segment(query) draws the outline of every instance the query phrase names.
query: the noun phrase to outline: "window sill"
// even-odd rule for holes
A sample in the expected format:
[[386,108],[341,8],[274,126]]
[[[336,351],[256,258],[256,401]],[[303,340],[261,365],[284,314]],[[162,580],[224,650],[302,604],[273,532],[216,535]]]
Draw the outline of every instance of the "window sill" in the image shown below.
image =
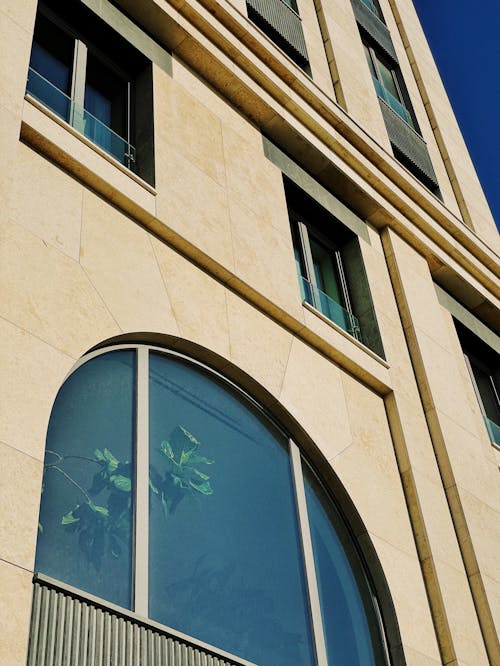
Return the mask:
[[34,98],[27,93],[25,100],[22,119],[21,138],[88,185],[112,199],[127,198],[154,216],[156,208],[156,190],[110,155],[79,132]]
[[306,301],[303,301],[303,307],[313,313],[339,333],[378,362],[385,368],[389,369],[389,364],[377,354],[349,333],[326,316],[320,311]]
[[[390,365],[373,351],[329,319],[307,302],[302,302],[306,326],[314,336],[319,338],[331,347],[335,349],[339,357],[337,362],[350,371],[357,377],[361,379],[369,375],[373,379],[370,383],[382,396],[392,390],[392,385],[389,373]],[[316,341],[316,346],[321,347],[320,343]],[[374,385],[373,380],[379,385]]]
[[[120,639],[127,640],[129,649],[133,649],[136,655],[145,653],[147,647],[153,646],[160,652],[159,643],[173,642],[176,649],[174,658],[172,662],[173,666],[180,666],[185,663],[183,656],[186,652],[190,656],[208,660],[212,657],[218,663],[219,659],[229,666],[257,666],[252,663],[149,619],[140,616],[132,611],[127,610],[41,574],[35,574],[33,581],[35,596],[35,611],[32,616],[31,632],[32,636],[29,646],[31,659],[37,656],[39,642],[48,666],[55,666],[59,661],[55,655],[54,646],[47,637],[53,625],[59,628],[60,639],[66,648],[70,649],[73,636],[65,628],[65,607],[72,609],[78,623],[80,607],[85,607],[87,615],[82,614],[82,624],[91,623],[90,616],[97,613],[108,620],[108,626],[120,627],[118,642],[119,647],[124,647]],[[99,631],[89,631],[89,642],[96,652],[99,648]],[[42,604],[50,622],[43,622],[43,613],[37,612]],[[51,645],[46,656],[44,639]],[[65,603],[58,605],[58,597]]]

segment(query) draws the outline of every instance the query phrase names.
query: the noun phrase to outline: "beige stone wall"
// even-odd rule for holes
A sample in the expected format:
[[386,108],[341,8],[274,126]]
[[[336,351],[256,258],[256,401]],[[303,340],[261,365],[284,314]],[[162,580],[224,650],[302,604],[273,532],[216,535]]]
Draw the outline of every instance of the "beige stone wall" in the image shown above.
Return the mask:
[[[416,458],[412,471],[422,506],[428,505],[423,518],[429,521],[429,545],[433,550],[432,533],[436,535],[436,550],[433,558],[444,604],[449,600],[448,615],[450,635],[453,639],[455,656],[459,663],[487,663],[483,635],[491,662],[499,656],[494,624],[497,617],[498,585],[494,578],[491,562],[493,542],[498,539],[498,469],[491,444],[482,420],[451,317],[438,303],[427,263],[411,248],[394,234],[388,231],[384,236],[384,242],[411,360],[439,472],[431,477]],[[445,546],[443,527],[447,523],[435,524],[437,504],[430,499],[437,493],[443,498],[443,487],[450,510],[447,521],[449,535],[454,533],[453,548]],[[477,610],[479,625],[473,618],[474,604]]]

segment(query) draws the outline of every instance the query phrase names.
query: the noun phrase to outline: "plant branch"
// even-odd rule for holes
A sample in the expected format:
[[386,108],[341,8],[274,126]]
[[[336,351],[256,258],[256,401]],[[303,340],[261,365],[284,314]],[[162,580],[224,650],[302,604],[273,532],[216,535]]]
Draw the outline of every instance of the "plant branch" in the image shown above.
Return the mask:
[[59,472],[82,493],[88,502],[92,502],[91,498],[83,487],[79,485],[76,481],[63,470],[59,467],[54,465],[50,468]]

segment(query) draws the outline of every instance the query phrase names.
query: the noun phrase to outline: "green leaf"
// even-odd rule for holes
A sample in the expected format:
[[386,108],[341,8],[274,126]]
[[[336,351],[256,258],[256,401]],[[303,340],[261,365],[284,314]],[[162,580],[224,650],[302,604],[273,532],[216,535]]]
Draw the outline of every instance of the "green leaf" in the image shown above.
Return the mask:
[[198,476],[202,479],[205,480],[209,480],[210,476],[207,475],[203,473],[196,469],[193,469],[193,474],[194,474]]
[[191,465],[198,464],[205,464],[210,465],[214,463],[214,461],[203,456],[201,456],[195,455],[197,456],[191,456],[190,461]]
[[104,516],[109,516],[109,512],[107,508],[105,507],[94,504],[92,501],[89,501],[88,504],[91,510]]
[[174,452],[171,445],[169,441],[165,440],[161,442],[160,449],[163,454],[172,460],[174,460]]
[[38,530],[40,534],[43,534],[44,533],[44,529],[42,524],[39,521],[38,526]]
[[149,481],[149,486],[152,491],[157,495],[159,495],[159,491],[157,487],[152,483],[151,478]]
[[79,521],[79,519],[74,516],[72,511],[70,511],[61,517],[61,524],[63,525],[67,525],[75,523]]
[[180,463],[178,463],[182,466],[186,464],[190,459],[193,453],[196,449],[196,447],[187,451],[183,450],[181,454]]
[[210,483],[207,481],[201,482],[203,483],[198,484],[192,480],[190,480],[190,484],[192,488],[201,493],[205,495],[209,495],[213,494],[213,490],[211,487]]
[[200,446],[200,442],[186,429],[182,426],[178,425],[172,432],[170,436],[174,448],[180,451],[192,449]]
[[115,487],[117,489],[124,492],[131,492],[131,479],[122,475],[113,475],[109,478]]
[[106,447],[103,452],[103,455],[106,460],[108,464],[107,465],[109,473],[110,473],[114,472],[117,468],[119,464],[119,461]]
[[99,461],[104,461],[105,459],[105,458],[101,450],[99,449],[95,449],[94,454],[95,458]]

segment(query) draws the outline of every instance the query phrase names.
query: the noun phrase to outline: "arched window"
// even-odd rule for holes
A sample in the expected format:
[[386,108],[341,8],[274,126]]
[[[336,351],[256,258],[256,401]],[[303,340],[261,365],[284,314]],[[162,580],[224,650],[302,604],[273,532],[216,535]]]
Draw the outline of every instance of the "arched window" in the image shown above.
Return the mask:
[[212,371],[182,356],[145,346],[127,346],[95,353],[85,357],[64,383],[56,399],[49,424],[36,561],[36,571],[263,666],[357,666],[387,664],[375,601],[357,549],[333,502],[295,444],[249,397]]

